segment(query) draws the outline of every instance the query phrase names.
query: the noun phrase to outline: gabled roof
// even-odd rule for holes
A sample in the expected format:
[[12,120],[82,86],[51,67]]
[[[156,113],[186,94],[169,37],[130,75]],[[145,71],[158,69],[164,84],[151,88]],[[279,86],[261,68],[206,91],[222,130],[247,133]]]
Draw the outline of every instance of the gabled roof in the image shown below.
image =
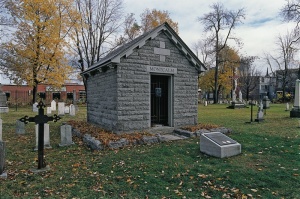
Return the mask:
[[141,48],[147,41],[152,39],[155,38],[162,30],[169,38],[186,57],[199,73],[203,72],[208,69],[203,65],[203,64],[197,57],[190,49],[182,40],[177,34],[169,25],[167,22],[166,22],[144,34],[125,44],[113,51],[108,54],[98,62],[93,65],[82,73],[82,75],[86,74],[90,72],[98,69],[110,63],[120,63],[120,59],[123,57],[127,57],[131,54],[132,54],[134,49],[137,48]]

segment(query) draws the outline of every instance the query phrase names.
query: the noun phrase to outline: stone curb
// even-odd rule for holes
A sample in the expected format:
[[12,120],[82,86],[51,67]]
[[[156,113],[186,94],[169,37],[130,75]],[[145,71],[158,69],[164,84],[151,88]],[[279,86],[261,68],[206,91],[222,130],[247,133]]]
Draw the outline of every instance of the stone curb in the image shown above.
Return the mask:
[[[156,134],[155,136],[143,136],[142,139],[134,141],[135,142],[131,143],[127,140],[128,139],[122,138],[119,140],[115,141],[111,141],[109,142],[107,147],[105,147],[103,143],[93,137],[89,134],[82,135],[78,129],[72,128],[72,135],[81,138],[86,145],[93,150],[104,150],[105,148],[112,149],[117,149],[132,145],[140,145],[144,144],[148,145],[165,142],[169,140],[164,139],[160,134]],[[215,132],[220,132],[224,134],[227,134],[232,132],[232,130],[224,127],[221,127],[217,128],[208,130],[206,129],[201,129],[195,132],[191,132],[186,130],[180,129],[175,129],[172,134],[172,135],[177,136],[182,139],[184,139],[194,137],[200,137],[202,133]]]

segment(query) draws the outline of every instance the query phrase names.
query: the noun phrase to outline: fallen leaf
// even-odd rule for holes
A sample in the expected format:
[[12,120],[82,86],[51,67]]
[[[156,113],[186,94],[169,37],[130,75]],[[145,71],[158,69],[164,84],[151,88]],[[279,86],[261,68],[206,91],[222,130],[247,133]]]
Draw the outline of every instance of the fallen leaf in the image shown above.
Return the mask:
[[253,192],[257,192],[259,190],[253,189],[250,190]]

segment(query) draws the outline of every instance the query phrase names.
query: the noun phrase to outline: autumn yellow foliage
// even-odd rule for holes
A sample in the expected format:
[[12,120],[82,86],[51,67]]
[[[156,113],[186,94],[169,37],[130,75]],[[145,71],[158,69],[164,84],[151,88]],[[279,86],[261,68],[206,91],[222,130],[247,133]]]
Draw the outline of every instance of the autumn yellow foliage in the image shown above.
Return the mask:
[[32,86],[34,91],[38,84],[43,83],[49,84],[55,87],[61,86],[68,78],[73,68],[68,63],[66,56],[68,50],[68,44],[66,38],[72,25],[72,21],[69,18],[72,2],[71,0],[19,0],[12,2],[8,2],[7,6],[14,19],[17,26],[12,40],[1,45],[5,56],[0,57],[2,60],[2,70],[16,83],[26,83]]

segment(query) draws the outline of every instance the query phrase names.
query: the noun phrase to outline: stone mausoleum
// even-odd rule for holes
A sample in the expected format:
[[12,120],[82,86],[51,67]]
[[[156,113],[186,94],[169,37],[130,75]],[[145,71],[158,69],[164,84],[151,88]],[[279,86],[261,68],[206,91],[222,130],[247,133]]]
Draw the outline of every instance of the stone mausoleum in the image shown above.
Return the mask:
[[82,75],[87,81],[87,119],[89,123],[93,123],[116,133],[138,131],[156,126],[163,126],[178,127],[197,124],[198,116],[198,74],[207,70],[195,55],[170,26],[166,23],[161,25],[122,46],[110,53],[97,63],[82,73]]

